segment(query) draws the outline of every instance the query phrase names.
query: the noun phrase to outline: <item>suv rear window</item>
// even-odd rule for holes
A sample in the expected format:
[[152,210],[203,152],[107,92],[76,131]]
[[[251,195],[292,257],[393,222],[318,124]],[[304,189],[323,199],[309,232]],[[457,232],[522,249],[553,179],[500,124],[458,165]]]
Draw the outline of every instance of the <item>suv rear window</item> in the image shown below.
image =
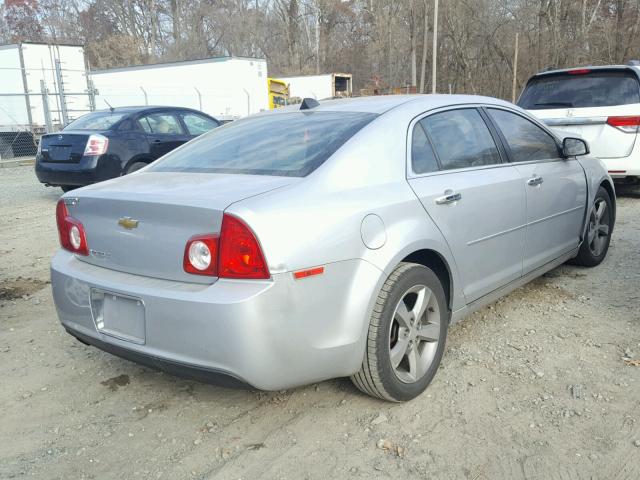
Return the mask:
[[577,74],[563,73],[534,77],[527,85],[518,102],[519,107],[531,110],[562,108],[600,107],[640,103],[640,91],[638,79],[632,72],[622,70],[616,71],[600,71],[594,70],[588,73]]
[[267,114],[235,121],[210,131],[167,155],[149,167],[154,171],[227,173],[290,176],[303,177],[314,171],[352,136],[377,116],[370,113],[317,111],[319,112],[297,112],[277,114]]

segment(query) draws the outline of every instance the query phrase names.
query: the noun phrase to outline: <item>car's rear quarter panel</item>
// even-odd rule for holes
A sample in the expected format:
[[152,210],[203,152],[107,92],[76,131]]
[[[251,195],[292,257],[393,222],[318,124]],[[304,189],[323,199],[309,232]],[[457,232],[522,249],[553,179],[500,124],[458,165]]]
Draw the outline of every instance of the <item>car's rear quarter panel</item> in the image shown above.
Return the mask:
[[[292,295],[301,294],[295,287],[306,282],[322,282],[322,289],[328,289],[333,293],[325,301],[342,303],[358,296],[365,285],[342,284],[337,290],[331,286],[338,281],[332,275],[330,266],[338,262],[347,262],[358,258],[376,268],[378,279],[366,287],[367,308],[360,310],[342,310],[350,315],[334,319],[337,327],[352,332],[355,327],[360,333],[360,345],[364,346],[370,315],[381,287],[388,276],[405,257],[418,250],[429,249],[439,254],[448,265],[452,278],[452,309],[458,309],[464,305],[455,264],[445,239],[425,211],[406,179],[406,144],[408,121],[413,113],[391,111],[375,120],[355,136],[313,174],[297,184],[231,205],[226,212],[240,216],[253,228],[261,242],[272,273],[291,272],[317,266],[325,266],[325,273],[316,278],[294,281]],[[371,249],[364,245],[361,233],[362,220],[369,214],[377,215],[383,221],[386,240],[381,248]]]

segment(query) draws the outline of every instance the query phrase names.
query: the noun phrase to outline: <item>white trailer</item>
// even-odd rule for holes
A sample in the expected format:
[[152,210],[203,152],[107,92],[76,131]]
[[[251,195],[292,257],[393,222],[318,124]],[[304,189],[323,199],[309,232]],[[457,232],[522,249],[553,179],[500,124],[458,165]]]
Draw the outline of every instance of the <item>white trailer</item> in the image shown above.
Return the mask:
[[268,109],[267,66],[265,59],[237,57],[219,57],[197,60],[185,61],[91,71],[91,78],[96,91],[96,108],[138,105],[162,105],[194,108],[221,119],[236,118]]
[[319,100],[328,98],[343,97],[352,97],[352,75],[343,73],[327,73],[329,74],[282,77],[277,77],[289,85],[289,92],[290,98],[313,98]]
[[43,132],[49,124],[55,129],[91,110],[91,101],[85,65],[84,47],[77,45],[59,45],[25,42],[17,44],[0,45],[0,132],[20,131]]

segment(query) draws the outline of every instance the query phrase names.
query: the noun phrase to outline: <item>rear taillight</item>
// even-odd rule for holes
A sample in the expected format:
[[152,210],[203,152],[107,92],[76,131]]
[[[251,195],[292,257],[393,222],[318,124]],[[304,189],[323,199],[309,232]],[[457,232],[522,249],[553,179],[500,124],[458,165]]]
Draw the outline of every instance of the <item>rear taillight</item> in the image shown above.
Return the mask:
[[260,245],[256,237],[249,227],[239,219],[229,214],[224,214],[221,228],[220,235],[212,234],[199,235],[189,238],[184,251],[183,264],[184,270],[188,273],[202,275],[217,276],[221,278],[244,279],[269,279],[269,272]]
[[262,250],[256,237],[249,227],[239,219],[228,214],[224,214],[221,229],[219,251],[219,263],[218,268],[219,276],[223,278],[252,279],[269,279],[269,274]]
[[184,254],[183,263],[184,270],[189,273],[201,275],[216,276],[217,272],[218,235],[212,234],[208,235],[198,235],[190,238],[186,246]]
[[64,200],[62,199],[58,201],[56,209],[56,218],[60,243],[63,248],[69,251],[77,254],[86,256],[89,254],[85,231],[81,222],[69,215]]
[[640,116],[614,116],[607,118],[607,124],[620,130],[626,133],[637,133],[640,125]]
[[105,154],[107,151],[109,142],[108,138],[102,135],[96,134],[90,135],[85,148],[84,155],[87,156],[95,156]]

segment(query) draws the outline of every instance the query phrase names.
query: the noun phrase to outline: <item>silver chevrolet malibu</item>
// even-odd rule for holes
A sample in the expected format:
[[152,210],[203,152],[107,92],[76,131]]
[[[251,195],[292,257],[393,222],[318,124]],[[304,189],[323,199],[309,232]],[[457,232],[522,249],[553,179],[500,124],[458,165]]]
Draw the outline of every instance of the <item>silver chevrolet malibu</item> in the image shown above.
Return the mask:
[[319,102],[307,99],[300,105],[249,117],[217,129],[177,149],[137,173],[64,194],[56,209],[61,248],[51,265],[53,296],[64,329],[81,341],[133,361],[194,378],[273,390],[347,375],[365,393],[391,401],[406,401],[419,395],[433,379],[442,358],[449,325],[567,260],[591,268],[604,260],[614,225],[616,208],[613,183],[599,160],[587,156],[589,148],[581,138],[560,138],[533,117],[510,103],[478,96],[425,95],[381,97]]

